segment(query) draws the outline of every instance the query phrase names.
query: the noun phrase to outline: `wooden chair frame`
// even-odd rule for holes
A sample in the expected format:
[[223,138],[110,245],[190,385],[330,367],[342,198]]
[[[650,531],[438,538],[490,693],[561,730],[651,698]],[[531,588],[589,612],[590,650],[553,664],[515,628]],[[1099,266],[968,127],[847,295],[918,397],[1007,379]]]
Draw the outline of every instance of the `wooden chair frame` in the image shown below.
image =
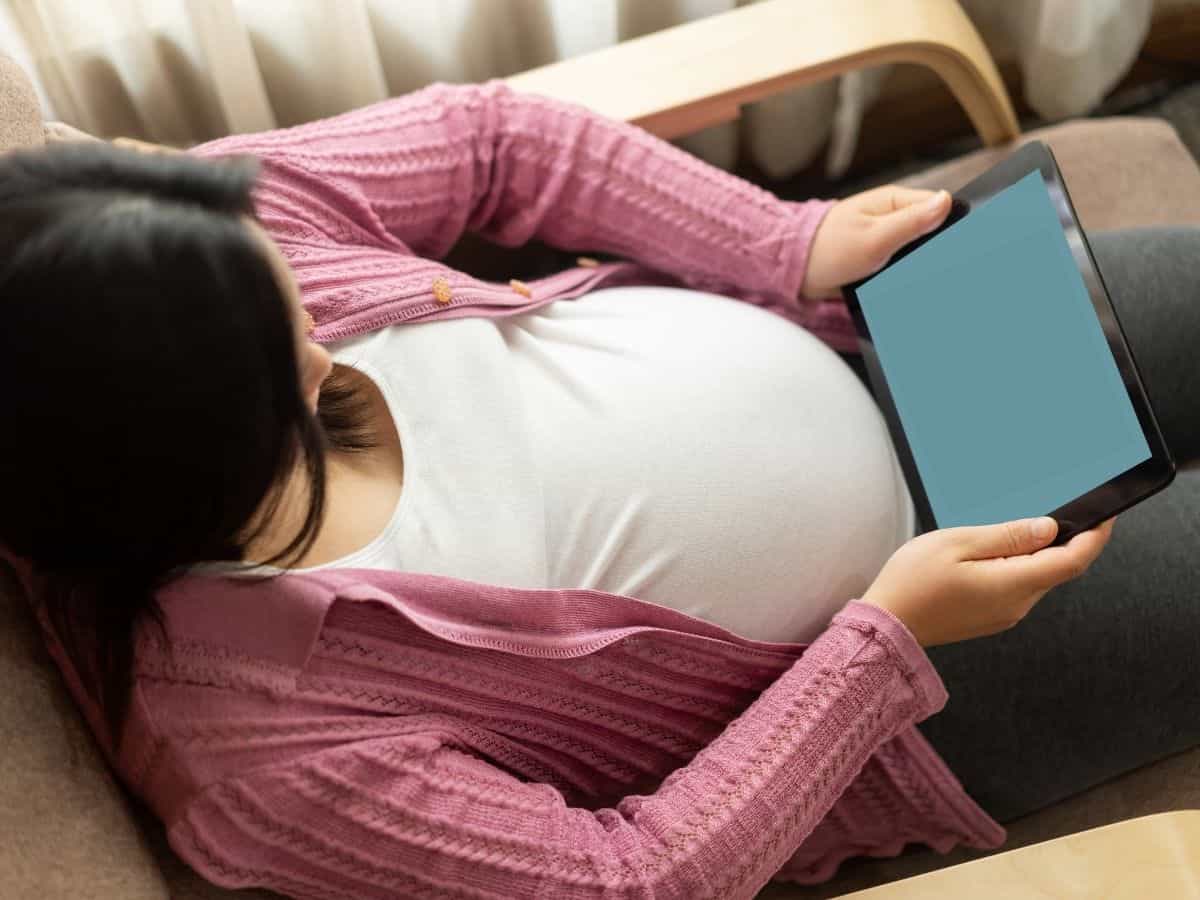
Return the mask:
[[[819,81],[859,68],[892,63],[912,63],[932,69],[948,86],[988,146],[1014,139],[1020,132],[1006,89],[982,40],[956,0],[767,0],[675,27],[510,77],[507,82],[517,89],[579,103],[615,118],[632,122],[663,138],[676,138],[738,117],[740,107],[789,88]],[[248,38],[231,0],[185,0],[195,33],[207,57],[222,110],[233,133],[266,130],[277,127]]]
[[663,138],[679,137],[738,117],[741,106],[793,87],[826,79],[855,69],[891,63],[914,63],[931,69],[947,84],[987,146],[1014,139],[1020,131],[1007,91],[986,46],[956,0],[766,0],[513,76],[507,82],[517,89],[579,103],[615,118],[632,122]]

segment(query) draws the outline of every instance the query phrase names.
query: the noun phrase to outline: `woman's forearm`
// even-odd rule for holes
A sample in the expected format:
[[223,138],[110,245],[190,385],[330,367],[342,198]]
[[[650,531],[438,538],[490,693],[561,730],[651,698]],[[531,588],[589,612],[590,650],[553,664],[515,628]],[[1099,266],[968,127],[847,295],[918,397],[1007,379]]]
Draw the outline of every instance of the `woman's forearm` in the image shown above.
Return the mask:
[[274,183],[288,182],[296,188],[271,202],[286,203],[293,218],[308,219],[327,232],[331,208],[334,236],[343,241],[371,243],[436,259],[444,255],[467,229],[513,247],[535,237],[565,249],[608,252],[632,259],[700,288],[761,296],[773,304],[797,304],[813,236],[829,203],[785,203],[767,192],[703,162],[637,128],[559,101],[514,92],[498,81],[482,85],[439,85],[332,118],[281,131],[227,138],[195,149],[201,155],[255,154],[262,159]]
[[371,737],[325,749],[216,781],[191,805],[171,829],[172,844],[196,869],[223,884],[254,885],[331,896],[429,896],[599,898],[751,898],[815,828],[879,745],[944,705],[945,693],[924,652],[898,621],[875,608],[852,603],[802,657],[690,762],[667,777],[652,795],[626,797],[612,809],[591,810],[569,806],[550,785],[525,782],[489,764],[469,747],[479,744],[478,727],[445,714],[372,719]]

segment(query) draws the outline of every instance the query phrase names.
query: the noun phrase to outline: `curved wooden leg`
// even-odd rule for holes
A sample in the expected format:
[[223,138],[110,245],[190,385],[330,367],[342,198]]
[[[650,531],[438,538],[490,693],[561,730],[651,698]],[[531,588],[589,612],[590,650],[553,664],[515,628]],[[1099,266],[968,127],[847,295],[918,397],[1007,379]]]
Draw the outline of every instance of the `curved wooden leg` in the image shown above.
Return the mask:
[[955,0],[766,0],[513,76],[507,82],[516,89],[576,102],[608,115],[638,124],[661,137],[674,138],[736,117],[738,107],[783,90],[861,68],[889,63],[911,63],[929,67],[948,85],[987,145],[1014,139],[1020,131],[1009,97],[992,59],[975,28]]

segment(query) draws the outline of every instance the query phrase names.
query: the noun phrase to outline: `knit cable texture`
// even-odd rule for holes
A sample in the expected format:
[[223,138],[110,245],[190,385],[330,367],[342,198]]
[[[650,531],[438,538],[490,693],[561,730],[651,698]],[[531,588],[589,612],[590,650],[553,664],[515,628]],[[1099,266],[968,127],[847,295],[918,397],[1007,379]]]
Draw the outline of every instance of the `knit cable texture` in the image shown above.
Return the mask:
[[[772,876],[807,882],[823,880],[849,855],[894,853],[915,840],[946,850],[955,845],[994,846],[1003,834],[967,797],[911,725],[942,707],[946,693],[923,651],[899,621],[875,607],[852,602],[808,649],[657,627],[594,632],[587,627],[597,592],[579,592],[583,611],[577,633],[600,638],[533,647],[517,628],[503,650],[490,639],[455,640],[403,605],[340,598],[332,602],[301,668],[266,660],[221,640],[232,604],[212,614],[189,638],[170,604],[171,649],[146,643],[139,654],[134,739],[123,758],[143,761],[137,774],[124,767],[132,786],[166,822],[171,845],[202,874],[225,887],[262,886],[303,897],[752,897]],[[470,583],[423,575],[420,589],[441,581],[468,611],[486,598],[472,597]],[[519,604],[533,592],[504,589]]]

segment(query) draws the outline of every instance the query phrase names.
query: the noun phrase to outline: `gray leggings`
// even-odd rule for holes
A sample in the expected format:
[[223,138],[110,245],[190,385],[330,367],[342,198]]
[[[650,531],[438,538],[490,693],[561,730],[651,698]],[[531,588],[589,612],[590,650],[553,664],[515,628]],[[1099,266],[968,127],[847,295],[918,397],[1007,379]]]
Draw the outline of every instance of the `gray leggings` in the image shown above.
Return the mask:
[[929,654],[950,692],[947,708],[920,726],[975,800],[1001,822],[1025,815],[1123,773],[1200,744],[1200,488],[1200,469],[1182,467],[1200,462],[1200,228],[1149,228],[1092,234],[1089,239],[1168,444],[1180,469],[1174,482],[1163,491],[1119,516],[1109,545],[1084,576],[1051,590],[1019,626],[1000,635],[931,649]]

